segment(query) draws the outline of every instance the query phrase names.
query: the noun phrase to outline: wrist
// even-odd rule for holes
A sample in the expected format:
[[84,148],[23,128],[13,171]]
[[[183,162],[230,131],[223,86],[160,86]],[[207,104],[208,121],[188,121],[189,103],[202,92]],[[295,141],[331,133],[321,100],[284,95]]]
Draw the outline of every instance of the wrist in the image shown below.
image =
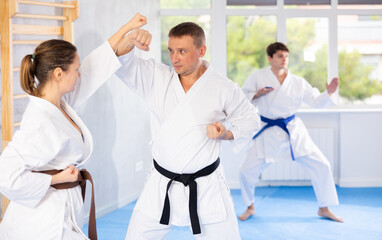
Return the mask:
[[56,175],[52,175],[51,178],[51,184],[49,185],[53,185],[57,184],[57,176]]

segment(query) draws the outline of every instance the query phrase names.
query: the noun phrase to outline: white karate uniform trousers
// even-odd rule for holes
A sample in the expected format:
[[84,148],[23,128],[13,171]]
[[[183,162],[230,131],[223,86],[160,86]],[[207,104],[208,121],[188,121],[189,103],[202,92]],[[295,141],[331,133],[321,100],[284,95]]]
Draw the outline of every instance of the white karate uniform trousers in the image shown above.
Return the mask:
[[[308,155],[296,158],[295,161],[298,163],[309,173],[319,207],[325,207],[339,204],[337,194],[329,162],[316,146],[316,151]],[[264,158],[258,158],[256,152],[256,144],[253,143],[249,149],[248,149],[246,157],[240,169],[240,180],[241,192],[243,204],[247,207],[254,203],[255,185],[259,180],[259,176],[266,168],[271,163],[267,163]]]
[[[222,194],[227,213],[227,218],[225,221],[208,224],[201,224],[201,234],[193,235],[197,240],[241,240],[240,236],[237,219],[234,209],[233,201],[229,190],[225,184],[219,184],[221,189]],[[130,220],[125,240],[156,240],[165,239],[172,227],[171,225],[164,225],[159,223],[159,220],[156,220],[139,211],[134,209],[133,213]],[[192,233],[192,229],[190,225],[190,230]]]

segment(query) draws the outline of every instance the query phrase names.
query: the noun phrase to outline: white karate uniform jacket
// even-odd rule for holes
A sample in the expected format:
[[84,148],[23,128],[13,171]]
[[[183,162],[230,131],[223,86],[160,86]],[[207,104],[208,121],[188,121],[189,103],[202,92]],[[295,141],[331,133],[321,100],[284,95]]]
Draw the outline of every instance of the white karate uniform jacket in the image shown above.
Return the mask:
[[[245,94],[258,109],[259,114],[267,118],[273,119],[290,117],[295,114],[303,102],[313,107],[320,108],[331,106],[338,103],[339,99],[337,94],[332,94],[330,97],[327,92],[320,93],[318,89],[313,87],[304,79],[293,74],[288,71],[287,75],[282,85],[280,83],[269,67],[255,72],[251,75],[245,83],[242,88]],[[276,126],[267,129],[260,134],[255,140],[252,147],[256,147],[256,153],[258,158],[265,158],[266,162],[272,162],[284,159],[291,159],[290,147],[288,134],[280,128]],[[308,133],[306,128],[300,118],[297,117],[288,123],[287,128],[290,133],[290,140],[295,158],[308,155],[317,150]],[[274,87],[273,91],[259,98],[252,100],[257,91],[265,87]],[[262,122],[262,127],[267,124]]]
[[[124,66],[117,72],[118,76],[130,87],[147,101],[151,113],[152,155],[159,165],[166,169],[175,173],[193,173],[213,163],[219,156],[221,140],[213,140],[208,138],[206,132],[207,125],[220,121],[228,121],[233,125],[229,130],[233,133],[235,145],[237,148],[246,143],[259,127],[259,118],[254,108],[246,98],[237,84],[215,72],[207,61],[202,61],[207,69],[203,75],[198,79],[186,94],[183,88],[177,73],[166,65],[158,63],[153,60],[144,60],[135,56],[133,50],[130,53],[120,58]],[[226,207],[223,201],[223,196],[219,189],[219,184],[226,184],[221,165],[215,172],[205,177],[197,178],[198,213],[201,224],[223,221],[227,218]],[[166,186],[169,180],[154,169],[150,170],[143,190],[136,205],[135,209],[159,221],[164,203]],[[188,206],[189,186],[185,187],[182,183],[173,181],[169,192],[170,204],[171,208],[169,224],[181,226],[190,225]]]
[[30,172],[57,169],[64,169],[70,165],[76,165],[79,169],[88,160],[93,148],[93,143],[91,134],[85,125],[73,109],[86,99],[120,67],[120,63],[109,44],[107,41],[84,59],[80,68],[81,76],[74,91],[68,94],[62,99],[61,104],[67,113],[82,131],[82,135],[66,118],[56,106],[41,98],[30,96],[30,101],[22,119],[20,129],[14,134],[13,138],[0,157],[0,192],[11,200],[3,220],[0,224],[0,240],[13,240],[36,239],[42,240],[73,239],[87,239],[81,230],[83,223],[83,203],[80,187],[62,190],[57,190],[50,187],[51,175]]

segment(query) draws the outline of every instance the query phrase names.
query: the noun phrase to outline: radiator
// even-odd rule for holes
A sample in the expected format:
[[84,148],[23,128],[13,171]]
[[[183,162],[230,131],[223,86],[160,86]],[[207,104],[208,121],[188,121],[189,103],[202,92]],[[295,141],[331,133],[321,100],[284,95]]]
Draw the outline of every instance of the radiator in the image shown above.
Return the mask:
[[[262,180],[271,181],[275,181],[292,180],[290,181],[299,180],[310,180],[310,176],[308,174],[299,164],[294,161],[290,159],[291,160],[279,161],[270,165],[267,169],[262,172],[261,178]],[[334,129],[332,128],[308,128],[308,131],[313,141],[327,158],[331,165],[332,172],[333,172],[334,166]]]

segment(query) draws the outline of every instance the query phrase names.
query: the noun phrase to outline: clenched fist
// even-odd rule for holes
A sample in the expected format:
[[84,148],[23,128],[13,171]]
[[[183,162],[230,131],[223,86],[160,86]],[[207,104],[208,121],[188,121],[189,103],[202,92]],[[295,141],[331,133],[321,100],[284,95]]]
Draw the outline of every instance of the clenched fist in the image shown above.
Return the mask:
[[141,27],[145,25],[146,23],[147,25],[147,18],[144,16],[138,13],[136,13],[136,15],[126,24],[132,29],[136,29]]
[[74,182],[78,180],[78,178],[79,170],[77,169],[72,165],[70,165],[64,170],[63,171],[52,176],[51,185],[68,182]]
[[207,126],[207,136],[211,139],[223,139],[227,131],[226,130],[225,126],[220,122],[214,122],[216,123]]

